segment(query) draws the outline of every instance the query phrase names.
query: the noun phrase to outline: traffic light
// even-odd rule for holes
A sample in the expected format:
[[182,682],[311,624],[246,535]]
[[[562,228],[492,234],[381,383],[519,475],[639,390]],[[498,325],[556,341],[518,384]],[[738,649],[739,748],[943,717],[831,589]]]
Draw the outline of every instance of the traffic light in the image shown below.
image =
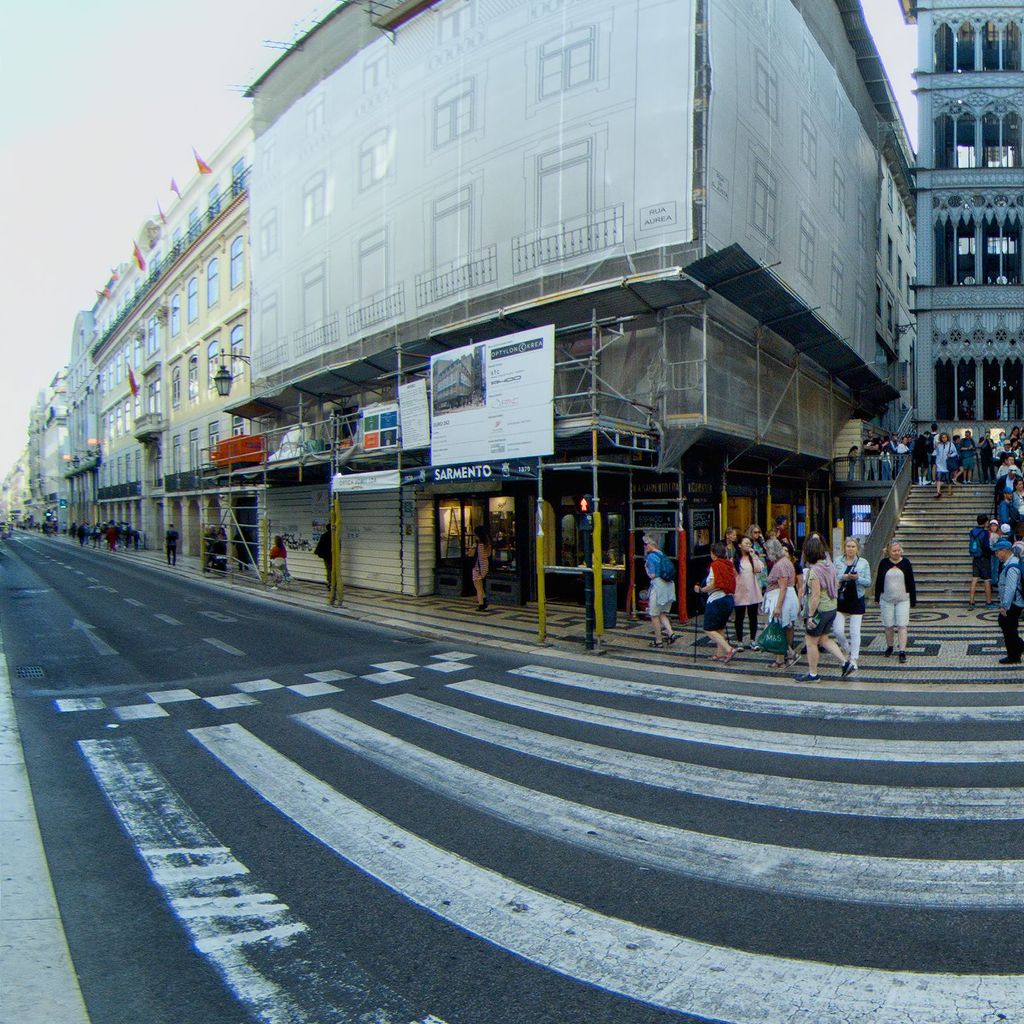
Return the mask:
[[591,532],[593,529],[593,495],[587,494],[579,497],[577,503],[577,509],[580,516],[579,528],[581,532]]

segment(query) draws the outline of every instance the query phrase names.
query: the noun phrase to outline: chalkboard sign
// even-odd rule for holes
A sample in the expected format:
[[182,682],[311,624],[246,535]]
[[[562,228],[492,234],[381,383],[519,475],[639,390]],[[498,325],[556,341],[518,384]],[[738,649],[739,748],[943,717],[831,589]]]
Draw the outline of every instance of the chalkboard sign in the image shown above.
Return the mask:
[[678,530],[679,526],[678,514],[675,510],[665,509],[633,509],[633,529],[638,530],[644,530],[666,532],[673,532]]

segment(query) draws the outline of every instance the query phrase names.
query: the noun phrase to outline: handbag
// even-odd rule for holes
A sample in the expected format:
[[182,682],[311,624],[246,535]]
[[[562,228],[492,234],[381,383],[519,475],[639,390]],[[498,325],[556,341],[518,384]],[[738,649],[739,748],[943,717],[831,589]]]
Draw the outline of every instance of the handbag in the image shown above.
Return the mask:
[[787,654],[789,647],[787,638],[783,628],[778,620],[771,619],[758,635],[756,642],[764,651],[774,654]]

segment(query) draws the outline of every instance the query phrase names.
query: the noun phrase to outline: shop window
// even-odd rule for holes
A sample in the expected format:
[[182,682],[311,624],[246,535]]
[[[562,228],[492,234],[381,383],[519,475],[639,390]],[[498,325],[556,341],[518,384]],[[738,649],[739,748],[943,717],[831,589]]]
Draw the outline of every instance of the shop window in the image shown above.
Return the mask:
[[493,560],[495,567],[511,572],[517,571],[516,543],[515,498],[503,495],[490,497],[488,510],[489,530],[492,540]]

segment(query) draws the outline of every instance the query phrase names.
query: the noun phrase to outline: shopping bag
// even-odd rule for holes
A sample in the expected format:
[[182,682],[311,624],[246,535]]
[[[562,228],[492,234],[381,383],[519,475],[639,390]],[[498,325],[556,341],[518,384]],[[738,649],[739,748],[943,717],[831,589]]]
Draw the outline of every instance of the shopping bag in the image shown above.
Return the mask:
[[774,654],[786,654],[788,650],[788,643],[785,631],[778,620],[772,618],[757,637],[757,643],[763,651]]

